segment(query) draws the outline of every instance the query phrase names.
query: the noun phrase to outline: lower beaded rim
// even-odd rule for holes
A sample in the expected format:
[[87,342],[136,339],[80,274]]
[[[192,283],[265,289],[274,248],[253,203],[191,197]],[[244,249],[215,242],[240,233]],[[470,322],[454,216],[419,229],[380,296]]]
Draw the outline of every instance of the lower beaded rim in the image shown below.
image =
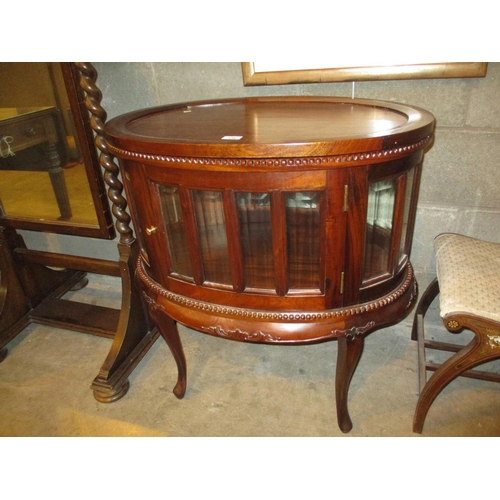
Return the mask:
[[408,262],[402,282],[392,291],[376,300],[355,306],[321,311],[309,311],[291,312],[255,310],[250,308],[231,307],[197,300],[170,292],[150,277],[144,266],[143,260],[140,256],[137,262],[137,275],[144,286],[143,295],[150,308],[159,309],[180,323],[204,333],[220,337],[251,342],[278,343],[299,343],[318,342],[342,337],[351,338],[369,333],[388,324],[398,321],[403,318],[417,299],[417,286],[412,266]]

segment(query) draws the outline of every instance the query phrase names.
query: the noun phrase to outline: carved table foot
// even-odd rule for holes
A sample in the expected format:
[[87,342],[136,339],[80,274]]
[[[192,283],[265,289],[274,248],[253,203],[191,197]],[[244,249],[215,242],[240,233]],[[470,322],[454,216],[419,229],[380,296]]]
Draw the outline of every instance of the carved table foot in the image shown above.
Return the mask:
[[94,398],[98,401],[102,403],[111,403],[116,401],[120,399],[125,396],[129,389],[130,384],[127,378],[123,384],[117,387],[107,387],[94,388],[93,392]]

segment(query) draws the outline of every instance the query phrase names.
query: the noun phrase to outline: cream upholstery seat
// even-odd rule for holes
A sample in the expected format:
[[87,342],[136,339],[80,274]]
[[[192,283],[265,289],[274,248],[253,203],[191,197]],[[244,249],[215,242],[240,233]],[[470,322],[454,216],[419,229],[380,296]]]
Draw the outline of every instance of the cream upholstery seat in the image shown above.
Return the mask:
[[[440,234],[434,241],[437,277],[429,286],[420,299],[413,324],[412,339],[417,340],[419,347],[419,362],[420,394],[415,413],[413,430],[421,434],[426,416],[432,403],[444,387],[457,377],[461,375],[489,380],[500,381],[499,375],[470,370],[483,363],[500,357],[500,243],[493,243],[457,234]],[[460,333],[464,328],[474,332],[475,336],[468,345],[464,347],[425,339],[424,318],[428,308],[439,292],[440,314],[446,328],[453,333]],[[425,357],[425,348],[455,351],[454,355],[441,365],[427,364]],[[426,372],[429,368],[436,371],[426,381]]]
[[500,244],[488,242],[457,234],[442,234],[436,238],[434,244],[436,259],[437,275],[440,288],[440,313],[443,318],[449,314],[463,312],[500,322]]

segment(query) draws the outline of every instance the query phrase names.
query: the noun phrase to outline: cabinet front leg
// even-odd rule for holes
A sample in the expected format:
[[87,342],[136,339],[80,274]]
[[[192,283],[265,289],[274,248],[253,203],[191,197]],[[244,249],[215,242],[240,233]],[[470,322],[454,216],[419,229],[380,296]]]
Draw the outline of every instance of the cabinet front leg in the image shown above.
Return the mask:
[[178,331],[176,322],[164,311],[162,307],[154,303],[149,302],[150,312],[151,316],[157,327],[161,335],[168,345],[176,363],[178,371],[178,379],[173,391],[174,395],[181,400],[184,397],[187,384],[187,372],[186,361],[180,337]]
[[364,344],[364,337],[361,335],[343,336],[338,338],[338,353],[336,373],[336,395],[337,415],[338,425],[342,432],[347,433],[352,429],[352,422],[349,415],[348,408],[348,395],[349,385],[362,353]]

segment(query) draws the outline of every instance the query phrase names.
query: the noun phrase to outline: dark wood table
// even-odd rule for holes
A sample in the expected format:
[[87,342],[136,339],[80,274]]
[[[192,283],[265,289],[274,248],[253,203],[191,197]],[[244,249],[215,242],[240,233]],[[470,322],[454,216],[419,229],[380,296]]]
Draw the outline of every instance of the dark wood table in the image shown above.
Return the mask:
[[54,107],[44,107],[40,108],[0,108],[0,170],[29,171],[44,171],[48,172],[62,219],[71,219],[72,213],[65,180],[63,168],[66,162],[65,136],[59,111]]
[[353,428],[347,407],[349,385],[363,349],[364,339],[370,332],[401,320],[408,313],[418,294],[410,257],[423,152],[432,142],[435,118],[423,109],[387,102],[324,97],[268,97],[185,103],[134,112],[112,119],[105,128],[110,151],[119,159],[141,251],[136,270],[152,317],[176,359],[179,375],[174,392],[181,399],[186,391],[186,362],[175,322],[223,339],[276,344],[297,344],[338,340],[336,385],[337,419],[343,433]]

